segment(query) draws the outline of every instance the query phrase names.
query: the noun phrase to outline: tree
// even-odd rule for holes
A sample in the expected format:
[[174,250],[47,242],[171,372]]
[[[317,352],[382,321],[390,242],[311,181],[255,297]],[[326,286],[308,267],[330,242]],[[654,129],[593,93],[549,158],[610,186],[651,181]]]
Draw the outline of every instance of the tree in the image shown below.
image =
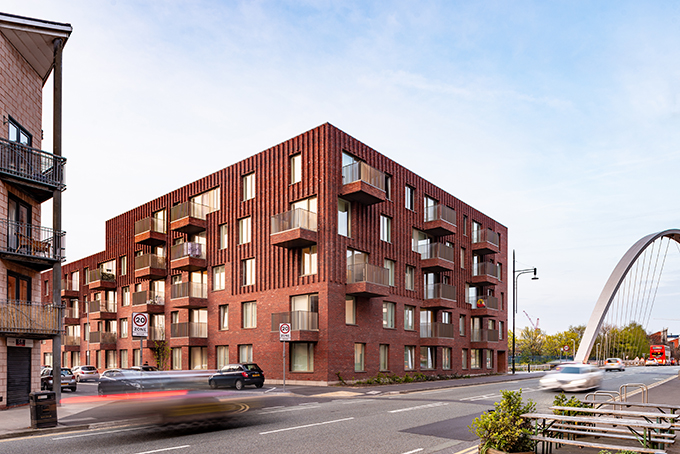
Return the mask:
[[537,330],[531,327],[523,328],[517,341],[516,342],[516,349],[524,356],[539,356],[542,354],[545,341],[545,335],[541,330]]
[[167,341],[163,340],[156,340],[151,342],[150,348],[153,354],[157,366],[159,370],[166,370],[167,363],[169,358],[170,358],[171,350]]

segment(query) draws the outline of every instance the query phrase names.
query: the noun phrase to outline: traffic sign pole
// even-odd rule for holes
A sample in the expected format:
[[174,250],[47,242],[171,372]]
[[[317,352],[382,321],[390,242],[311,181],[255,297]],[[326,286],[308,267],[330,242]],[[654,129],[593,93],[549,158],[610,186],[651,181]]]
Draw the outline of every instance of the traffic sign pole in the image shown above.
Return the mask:
[[283,390],[285,393],[286,369],[286,342],[291,340],[291,323],[280,323],[279,327],[280,339],[281,343],[282,341],[283,351],[282,357],[283,359]]

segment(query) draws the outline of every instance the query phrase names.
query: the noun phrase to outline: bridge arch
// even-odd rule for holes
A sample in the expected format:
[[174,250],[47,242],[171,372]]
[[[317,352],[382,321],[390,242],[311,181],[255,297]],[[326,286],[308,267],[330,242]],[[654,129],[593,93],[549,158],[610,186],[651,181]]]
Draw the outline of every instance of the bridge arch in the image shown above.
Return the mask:
[[640,255],[652,244],[658,239],[666,237],[680,243],[680,229],[671,229],[651,234],[644,237],[635,243],[624,255],[617,264],[605,285],[596,303],[593,311],[587,325],[575,357],[575,361],[580,362],[584,362],[588,359],[608,310],[619,288],[633,265]]

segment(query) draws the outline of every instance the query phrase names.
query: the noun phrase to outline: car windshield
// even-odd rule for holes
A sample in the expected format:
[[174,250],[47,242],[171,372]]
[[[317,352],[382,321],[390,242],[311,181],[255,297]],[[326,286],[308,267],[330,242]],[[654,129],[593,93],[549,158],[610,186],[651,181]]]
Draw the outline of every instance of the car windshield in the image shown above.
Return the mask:
[[607,363],[618,363],[618,360],[616,359],[609,359],[608,358]]
[[570,374],[578,374],[587,372],[586,370],[578,367],[568,366],[566,366],[559,369],[560,374],[561,373]]
[[61,375],[65,376],[68,375],[72,375],[72,371],[70,369],[66,369],[62,368],[61,371]]
[[260,371],[260,368],[255,364],[247,364],[243,366],[245,367],[244,368],[249,371]]
[[87,371],[93,371],[97,369],[93,366],[84,366],[80,368],[80,370]]

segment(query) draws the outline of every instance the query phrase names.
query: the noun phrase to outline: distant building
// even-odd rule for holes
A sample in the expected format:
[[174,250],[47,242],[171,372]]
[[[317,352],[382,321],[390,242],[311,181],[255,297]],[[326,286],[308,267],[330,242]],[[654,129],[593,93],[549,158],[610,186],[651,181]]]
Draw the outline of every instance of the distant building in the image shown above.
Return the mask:
[[[106,224],[106,250],[63,266],[63,300],[67,306],[63,361],[67,366],[90,363],[101,369],[156,363],[152,349],[161,340],[170,348],[170,358],[165,367],[175,369],[214,369],[229,363],[255,361],[263,367],[269,381],[283,378],[282,349],[278,332],[280,323],[292,324],[292,339],[286,346],[286,378],[291,382],[333,383],[342,380],[360,380],[380,374],[469,374],[507,371],[507,228],[331,125],[325,124],[111,219]],[[147,313],[150,317],[149,339],[142,341],[132,338],[133,313]],[[47,289],[51,289],[51,271],[44,274]],[[455,159],[431,165],[455,166]],[[484,173],[482,161],[472,172]]]
[[[61,335],[59,300],[54,304],[41,302],[43,290],[39,272],[55,267],[59,269],[63,256],[63,231],[58,228],[49,228],[41,226],[41,204],[55,197],[60,201],[61,191],[65,188],[63,174],[65,159],[60,156],[60,142],[55,142],[57,154],[41,151],[42,129],[42,97],[43,87],[51,73],[59,76],[55,86],[55,99],[60,98],[61,64],[61,51],[72,30],[70,25],[0,13],[0,113],[2,120],[0,131],[0,295],[0,408],[28,403],[29,392],[40,390],[40,341]],[[55,136],[60,137],[60,104],[55,101]],[[55,203],[56,214],[60,217],[60,203]]]

